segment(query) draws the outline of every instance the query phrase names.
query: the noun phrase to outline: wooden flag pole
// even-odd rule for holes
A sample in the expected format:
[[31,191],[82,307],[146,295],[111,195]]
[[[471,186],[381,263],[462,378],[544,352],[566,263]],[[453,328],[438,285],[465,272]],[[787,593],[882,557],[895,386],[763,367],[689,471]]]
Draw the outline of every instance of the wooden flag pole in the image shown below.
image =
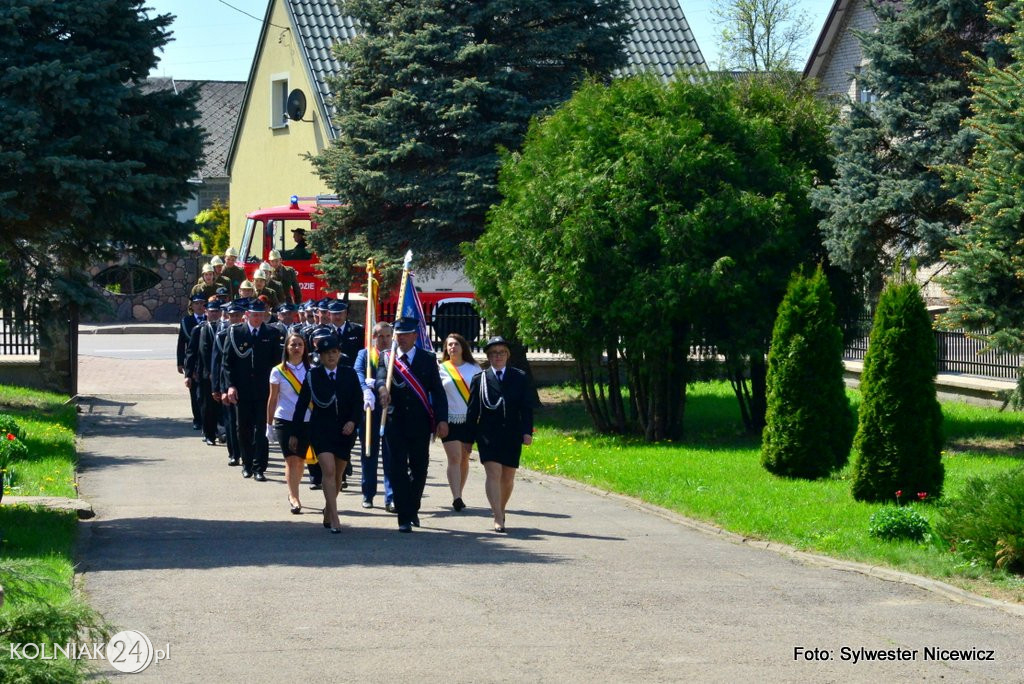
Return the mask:
[[[366,366],[365,380],[368,387],[373,387],[374,373],[372,367],[372,352],[375,347],[373,336],[373,328],[375,324],[376,293],[374,260],[370,258],[366,262],[367,284],[367,304],[365,324]],[[364,446],[368,455],[371,451],[369,442],[372,428],[372,410],[368,408],[365,412]]]

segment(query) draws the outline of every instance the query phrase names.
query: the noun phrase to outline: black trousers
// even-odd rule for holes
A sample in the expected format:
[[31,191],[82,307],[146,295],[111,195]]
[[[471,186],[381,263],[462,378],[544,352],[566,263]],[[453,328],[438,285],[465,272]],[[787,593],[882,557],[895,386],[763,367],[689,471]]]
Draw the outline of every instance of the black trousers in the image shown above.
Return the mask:
[[200,381],[193,381],[192,386],[188,389],[193,420],[193,426],[202,427],[202,399],[200,395],[202,382]]
[[237,411],[236,405],[222,406],[226,419],[226,426],[227,446],[229,459],[241,459],[242,454],[239,445]]
[[399,525],[408,524],[419,512],[427,475],[429,459],[429,446],[431,434],[428,429],[411,429],[389,422],[385,429],[386,446],[390,454],[390,462],[388,466],[388,476],[394,492],[394,503],[396,507]]
[[203,432],[206,439],[213,442],[216,439],[221,416],[221,404],[212,398],[212,382],[208,377],[199,381],[200,388]]
[[254,472],[262,472],[266,470],[269,458],[269,443],[266,437],[266,413],[267,397],[262,394],[254,397],[239,397],[237,407],[237,415],[239,447],[244,468]]

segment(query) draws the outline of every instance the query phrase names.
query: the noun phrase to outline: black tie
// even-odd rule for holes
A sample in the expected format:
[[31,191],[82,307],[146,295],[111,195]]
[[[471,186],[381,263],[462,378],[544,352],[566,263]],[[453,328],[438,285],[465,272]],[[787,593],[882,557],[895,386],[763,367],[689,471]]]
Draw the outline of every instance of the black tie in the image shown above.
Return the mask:
[[403,353],[400,358],[403,364],[408,364],[409,359],[408,358],[407,354]]
[[330,371],[329,373],[329,377],[331,381],[334,381],[335,379],[335,371]]
[[503,382],[503,370],[498,370],[496,373],[497,378],[499,382]]

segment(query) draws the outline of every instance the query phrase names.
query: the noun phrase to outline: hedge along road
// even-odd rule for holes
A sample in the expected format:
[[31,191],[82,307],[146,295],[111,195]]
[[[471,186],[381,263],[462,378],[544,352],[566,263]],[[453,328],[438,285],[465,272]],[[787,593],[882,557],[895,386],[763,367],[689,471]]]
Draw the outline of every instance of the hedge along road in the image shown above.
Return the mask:
[[395,520],[380,507],[363,511],[356,486],[340,495],[344,533],[330,536],[321,525],[322,494],[302,486],[304,515],[289,515],[280,456],[273,451],[266,484],[242,479],[238,468],[228,468],[224,448],[204,446],[190,424],[187,399],[172,361],[139,361],[92,358],[88,377],[82,377],[83,408],[80,479],[82,496],[94,505],[98,517],[81,525],[80,568],[91,603],[122,629],[138,630],[170,655],[144,673],[157,682],[354,680],[487,681],[845,681],[936,679],[953,682],[1010,682],[1024,679],[1024,618],[1006,609],[951,600],[940,593],[778,553],[699,530],[679,518],[522,470],[510,506],[507,536],[491,533],[481,468],[474,460],[461,515],[451,511],[440,446],[435,444],[420,528],[410,535],[397,534]]

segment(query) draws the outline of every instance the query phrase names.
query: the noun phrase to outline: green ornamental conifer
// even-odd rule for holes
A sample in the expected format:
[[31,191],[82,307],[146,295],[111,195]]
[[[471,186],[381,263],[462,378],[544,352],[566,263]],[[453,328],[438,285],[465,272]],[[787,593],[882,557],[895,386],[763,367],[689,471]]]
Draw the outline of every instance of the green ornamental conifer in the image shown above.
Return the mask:
[[854,432],[854,420],[845,391],[842,360],[843,340],[827,280],[819,267],[811,277],[796,273],[791,280],[785,297],[779,307],[774,327],[767,371],[767,410],[761,455],[762,463],[767,470],[779,475],[812,479],[823,477],[846,465]]
[[909,281],[892,281],[883,290],[878,303],[861,378],[862,401],[855,447],[858,452],[854,466],[853,494],[855,499],[865,501],[896,500],[896,491],[904,491],[904,498],[924,493],[928,498],[938,498],[942,491],[944,469],[941,460],[942,438],[942,416],[935,389],[936,362],[934,337],[931,322],[917,284]]

